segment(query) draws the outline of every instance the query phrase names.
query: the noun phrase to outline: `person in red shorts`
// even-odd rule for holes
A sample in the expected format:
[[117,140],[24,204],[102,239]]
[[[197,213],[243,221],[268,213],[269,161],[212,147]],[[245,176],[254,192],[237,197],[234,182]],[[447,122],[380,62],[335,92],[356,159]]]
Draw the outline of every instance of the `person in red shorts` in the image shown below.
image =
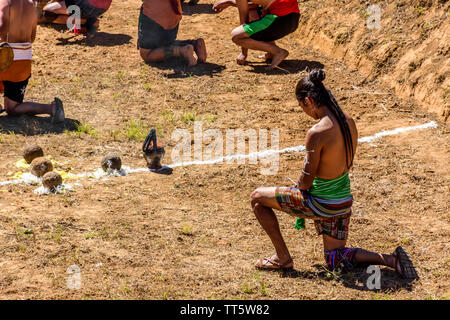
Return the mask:
[[[235,6],[238,8],[241,25],[232,31],[232,41],[242,48],[241,52],[238,56],[236,60],[238,64],[242,65],[246,63],[248,53],[248,49],[257,50],[266,52],[266,61],[271,62],[267,70],[275,69],[289,54],[287,50],[281,48],[275,44],[275,41],[280,39],[295,31],[298,27],[300,12],[298,5],[297,0],[252,0],[250,4],[247,0],[220,0],[212,7],[216,12],[220,12],[231,6]],[[256,12],[256,19],[253,17]]]

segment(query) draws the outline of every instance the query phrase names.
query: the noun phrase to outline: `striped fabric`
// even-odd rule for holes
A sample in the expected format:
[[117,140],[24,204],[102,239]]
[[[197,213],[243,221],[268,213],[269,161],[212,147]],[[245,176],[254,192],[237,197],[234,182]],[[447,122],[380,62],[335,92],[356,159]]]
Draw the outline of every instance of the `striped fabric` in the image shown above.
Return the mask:
[[302,191],[302,196],[306,201],[309,208],[313,211],[316,216],[325,217],[334,217],[347,214],[351,211],[351,207],[353,203],[353,197],[350,191],[350,180],[347,172],[337,179],[329,180],[321,179],[316,177],[311,188],[307,191]]

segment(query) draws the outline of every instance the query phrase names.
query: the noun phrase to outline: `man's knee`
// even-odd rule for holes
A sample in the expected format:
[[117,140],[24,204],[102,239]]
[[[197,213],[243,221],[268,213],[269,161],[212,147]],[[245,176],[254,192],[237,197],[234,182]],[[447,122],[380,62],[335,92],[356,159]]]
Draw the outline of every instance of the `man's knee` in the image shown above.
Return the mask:
[[254,190],[251,195],[251,203],[253,208],[254,208],[258,205],[260,205],[263,198],[262,194],[259,188],[255,190]]
[[15,108],[20,104],[18,103],[13,101],[5,97],[4,105],[6,113],[11,116],[14,116],[18,114],[15,112]]
[[139,50],[141,58],[146,62],[151,62],[149,58],[149,55],[151,51],[152,50],[140,48]]
[[248,36],[245,32],[242,27],[237,27],[239,28],[235,28],[231,33],[232,41],[236,44],[240,44],[244,39],[248,38]]

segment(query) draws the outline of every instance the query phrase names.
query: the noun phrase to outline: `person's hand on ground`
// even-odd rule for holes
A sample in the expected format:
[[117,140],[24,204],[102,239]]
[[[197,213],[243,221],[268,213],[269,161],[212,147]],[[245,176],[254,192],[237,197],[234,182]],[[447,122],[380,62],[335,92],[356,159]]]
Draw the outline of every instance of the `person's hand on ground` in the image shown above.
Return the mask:
[[233,1],[229,0],[220,0],[214,4],[212,8],[215,12],[219,13],[223,11],[225,9],[232,5],[233,5]]

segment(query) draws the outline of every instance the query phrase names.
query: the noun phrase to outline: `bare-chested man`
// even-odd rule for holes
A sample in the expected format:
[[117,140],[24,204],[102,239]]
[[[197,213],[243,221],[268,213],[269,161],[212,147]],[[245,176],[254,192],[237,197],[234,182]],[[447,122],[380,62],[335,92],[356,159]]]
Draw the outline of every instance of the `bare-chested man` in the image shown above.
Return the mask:
[[32,0],[0,0],[0,37],[1,41],[8,42],[13,49],[14,53],[14,60],[11,66],[5,71],[0,73],[0,88],[4,93],[4,100],[5,108],[1,111],[6,111],[9,115],[32,114],[49,114],[52,118],[52,122],[56,121],[59,122],[64,121],[64,112],[62,103],[57,97],[52,104],[42,104],[30,102],[23,102],[26,88],[29,79],[31,75],[32,49],[32,42],[34,42],[36,35],[37,17],[36,8]]
[[53,0],[43,8],[42,16],[40,18],[39,22],[43,23],[66,24],[68,19],[71,14],[75,14],[75,11],[69,13],[68,9],[72,6],[77,6],[80,10],[81,17],[80,23],[85,27],[81,27],[75,32],[85,33],[89,39],[93,38],[99,26],[99,22],[98,18],[104,14],[111,6],[112,0],[71,0],[55,1]]
[[296,94],[299,104],[307,115],[320,121],[306,133],[306,155],[303,169],[295,188],[281,187],[259,188],[252,193],[251,200],[253,210],[259,222],[270,238],[277,253],[271,257],[257,260],[256,267],[260,269],[288,269],[293,267],[293,261],[282,236],[276,216],[273,209],[283,211],[295,217],[313,219],[318,233],[323,236],[324,254],[327,265],[331,270],[339,266],[346,270],[350,270],[358,263],[389,266],[394,269],[404,278],[417,278],[417,274],[409,257],[402,247],[397,247],[393,254],[382,254],[370,252],[362,249],[345,247],[347,239],[353,199],[350,188],[350,181],[348,173],[352,165],[358,141],[358,133],[354,120],[341,109],[330,91],[326,89],[322,82],[325,78],[325,71],[316,69],[297,83]]
[[[241,47],[242,51],[238,56],[236,60],[238,64],[245,64],[247,59],[248,49],[263,51],[267,53],[265,57],[267,62],[272,62],[266,69],[270,70],[276,67],[288,56],[289,52],[277,46],[274,42],[297,30],[300,14],[297,0],[252,0],[250,4],[247,0],[220,0],[212,7],[216,12],[220,12],[231,6],[235,6],[238,8],[241,25],[232,31],[232,41]],[[256,21],[248,14],[256,11],[259,12]],[[249,10],[255,8],[258,10]]]
[[[182,10],[180,0],[143,0],[139,19],[138,40],[138,47],[141,56],[144,61],[149,63],[156,62],[160,62],[173,57],[179,57],[187,61],[188,66],[193,66],[200,62],[201,63],[206,61],[207,55],[205,41],[201,38],[194,40],[177,41],[176,39],[180,22],[182,18]],[[197,56],[195,58],[194,51]]]

